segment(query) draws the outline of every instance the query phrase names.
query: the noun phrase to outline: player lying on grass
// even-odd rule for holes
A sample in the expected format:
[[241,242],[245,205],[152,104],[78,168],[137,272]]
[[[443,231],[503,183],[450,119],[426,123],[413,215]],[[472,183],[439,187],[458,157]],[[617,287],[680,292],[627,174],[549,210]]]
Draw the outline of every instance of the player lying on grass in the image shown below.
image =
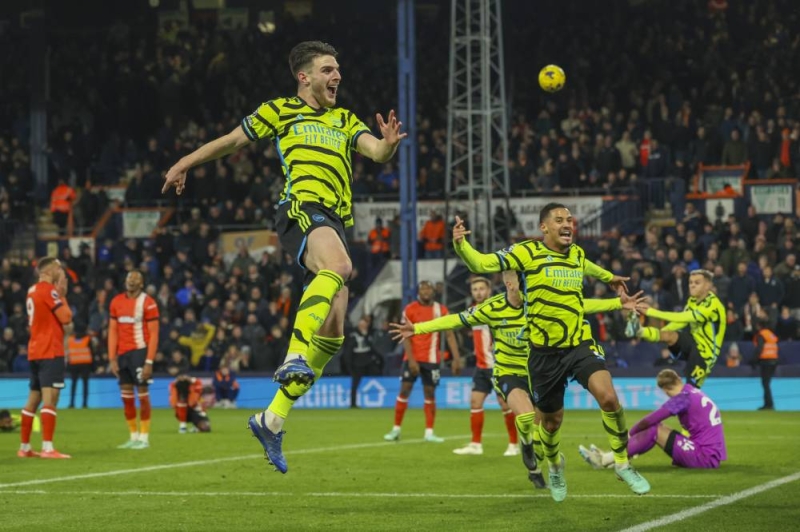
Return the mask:
[[[631,428],[627,448],[628,456],[632,458],[647,452],[657,445],[665,451],[673,460],[673,465],[689,468],[718,468],[727,457],[722,420],[719,410],[713,401],[701,391],[690,384],[685,384],[673,369],[664,369],[657,375],[657,385],[670,397],[661,407],[647,416]],[[581,445],[579,449],[580,456],[596,469],[613,466],[614,461],[612,453],[603,451],[593,445],[588,449]],[[671,416],[677,416],[681,426],[690,434],[687,436],[661,423]]]
[[203,386],[201,380],[187,375],[180,375],[169,385],[170,395],[170,405],[175,410],[176,416],[179,422],[179,433],[187,433],[187,421],[194,425],[192,432],[211,432],[210,421],[200,402],[203,391]]
[[[689,298],[683,312],[668,312],[659,310],[646,305],[640,305],[639,311],[648,317],[668,321],[667,325],[659,330],[655,327],[640,327],[638,317],[632,315],[626,328],[626,336],[639,338],[648,342],[666,342],[674,357],[686,360],[685,375],[688,383],[700,389],[719,356],[726,330],[726,309],[713,291],[713,272],[702,269],[691,271],[689,278]],[[687,325],[691,326],[686,330]]]
[[[528,471],[529,480],[538,488],[547,487],[538,464],[545,457],[539,435],[539,417],[535,415],[534,401],[531,395],[527,362],[529,347],[527,323],[520,286],[520,273],[513,271],[504,271],[503,276],[506,292],[495,296],[458,314],[444,316],[430,321],[417,323],[389,324],[394,340],[403,340],[415,335],[469,327],[488,326],[493,340],[492,348],[495,361],[492,376],[492,382],[502,408],[506,403],[513,412],[517,429],[519,433],[523,462]],[[624,308],[633,311],[643,300],[643,292],[631,296],[623,295],[619,298],[584,301],[585,313],[606,312]],[[582,332],[584,340],[591,340],[591,331],[586,322]],[[603,356],[602,349],[592,341],[592,349],[599,358]]]

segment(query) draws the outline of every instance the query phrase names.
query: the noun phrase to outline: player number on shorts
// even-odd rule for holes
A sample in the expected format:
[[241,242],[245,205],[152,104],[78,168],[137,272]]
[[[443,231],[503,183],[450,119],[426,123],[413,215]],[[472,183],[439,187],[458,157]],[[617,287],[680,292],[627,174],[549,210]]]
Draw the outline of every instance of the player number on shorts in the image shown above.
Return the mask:
[[139,367],[137,368],[136,369],[136,377],[137,381],[141,383],[142,382],[143,367]]
[[709,421],[712,426],[716,426],[722,423],[721,417],[717,407],[712,400],[707,397],[703,397],[701,403],[702,408],[708,406],[706,405],[711,405],[711,410],[709,413]]
[[440,380],[440,371],[439,369],[435,369],[431,371],[431,373],[432,381],[434,385],[438,383]]

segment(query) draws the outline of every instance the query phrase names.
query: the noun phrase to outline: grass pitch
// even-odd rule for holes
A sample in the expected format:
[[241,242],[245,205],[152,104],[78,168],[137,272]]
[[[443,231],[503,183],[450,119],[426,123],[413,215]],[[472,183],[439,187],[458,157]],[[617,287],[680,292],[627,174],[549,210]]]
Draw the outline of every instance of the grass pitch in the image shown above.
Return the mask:
[[[577,444],[608,446],[597,411],[566,411],[561,446],[567,457],[568,499],[559,505],[552,501],[548,491],[533,490],[518,457],[502,457],[508,441],[500,412],[487,410],[483,456],[456,456],[451,450],[469,441],[469,412],[446,410],[438,411],[436,433],[447,438],[445,444],[422,443],[423,412],[408,411],[400,443],[383,443],[382,436],[391,426],[394,414],[389,410],[297,410],[291,414],[284,444],[290,471],[285,476],[277,473],[263,460],[259,445],[245,429],[248,411],[210,411],[213,429],[211,434],[179,434],[171,411],[155,410],[150,450],[116,450],[128,438],[121,410],[60,410],[56,438],[56,449],[74,455],[72,460],[17,459],[18,434],[0,434],[0,507],[4,508],[0,529],[7,530],[378,530],[495,530],[590,531],[621,530],[678,514],[686,517],[659,529],[746,530],[791,530],[800,524],[800,466],[796,460],[800,430],[799,414],[776,412],[723,412],[729,459],[719,471],[693,471],[674,468],[660,448],[635,461],[652,486],[652,493],[638,498],[609,471],[594,471],[579,458]],[[627,412],[629,424],[641,418],[644,412]],[[783,478],[783,485],[761,491],[767,483]],[[740,498],[729,505],[724,497],[736,494]],[[33,434],[33,448],[38,449],[41,436]]]

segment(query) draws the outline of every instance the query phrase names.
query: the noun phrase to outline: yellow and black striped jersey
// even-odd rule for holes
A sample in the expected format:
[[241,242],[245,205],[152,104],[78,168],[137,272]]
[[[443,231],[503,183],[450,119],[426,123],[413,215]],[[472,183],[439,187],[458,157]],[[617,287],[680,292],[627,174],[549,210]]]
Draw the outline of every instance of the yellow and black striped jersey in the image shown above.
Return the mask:
[[494,356],[495,360],[493,374],[496,376],[509,375],[528,376],[527,362],[529,347],[527,321],[523,306],[515,307],[508,302],[507,294],[503,293],[494,296],[481,304],[466,310],[458,315],[464,325],[472,327],[483,324],[489,327],[492,335]]
[[523,272],[523,290],[526,306],[530,342],[533,346],[547,348],[567,348],[577,346],[582,340],[583,304],[583,276],[589,275],[608,283],[614,275],[586,259],[583,249],[574,244],[563,254],[547,248],[542,242],[529,240],[493,253],[484,254],[474,250],[465,238],[454,248],[470,270],[475,273],[485,273],[514,270]]
[[330,209],[340,217],[346,227],[353,226],[351,185],[352,179],[351,149],[355,151],[359,135],[370,132],[367,126],[350,111],[342,108],[327,108],[315,109],[298,97],[287,97],[269,101],[260,105],[256,111],[242,120],[241,125],[248,138],[253,141],[267,137],[273,140],[281,161],[286,182],[279,203],[290,201],[319,203]]
[[414,334],[424,334],[467,327],[487,325],[492,333],[494,361],[493,374],[497,376],[504,375],[528,376],[527,362],[529,347],[527,332],[527,320],[523,306],[515,307],[509,303],[506,293],[493,296],[480,304],[469,308],[461,313],[445,316],[429,321],[414,324]]
[[714,292],[709,292],[702,301],[698,301],[694,298],[690,297],[683,312],[670,312],[662,311],[652,308],[648,309],[647,316],[672,322],[665,326],[664,330],[678,331],[690,324],[690,331],[698,349],[699,354],[705,359],[716,360],[720,353],[727,326],[726,313],[725,307]]

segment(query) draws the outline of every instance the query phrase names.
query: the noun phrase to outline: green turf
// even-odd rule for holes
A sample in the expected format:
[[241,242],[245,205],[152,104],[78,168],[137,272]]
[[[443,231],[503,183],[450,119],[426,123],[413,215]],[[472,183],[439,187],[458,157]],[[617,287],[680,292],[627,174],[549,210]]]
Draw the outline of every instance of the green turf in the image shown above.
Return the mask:
[[[507,441],[500,413],[487,411],[484,456],[455,456],[452,449],[468,441],[469,414],[462,411],[439,411],[436,432],[449,440],[442,444],[422,443],[423,412],[408,411],[401,443],[383,443],[382,436],[391,426],[393,414],[390,410],[295,411],[287,425],[285,448],[290,470],[286,476],[274,472],[260,456],[260,447],[245,429],[247,411],[212,411],[213,434],[179,434],[171,411],[155,410],[150,450],[116,450],[127,437],[121,410],[61,410],[56,438],[57,449],[74,455],[72,460],[54,461],[15,458],[19,436],[0,433],[0,505],[5,509],[0,524],[2,530],[405,530],[519,530],[564,531],[618,530],[686,510],[800,471],[796,460],[800,427],[797,413],[724,413],[729,459],[719,471],[676,470],[659,449],[638,460],[636,465],[652,484],[651,496],[637,497],[609,471],[593,471],[578,457],[579,443],[608,447],[597,412],[566,412],[561,446],[567,456],[568,499],[562,504],[553,503],[547,491],[534,491],[518,459],[502,457]],[[800,480],[687,519],[664,529],[741,530],[790,530],[800,524]],[[137,469],[142,471],[51,482],[47,479]],[[226,458],[231,460],[175,467],[180,464]],[[628,420],[638,420],[643,412],[629,412]],[[39,435],[34,434],[34,449],[39,447]]]

